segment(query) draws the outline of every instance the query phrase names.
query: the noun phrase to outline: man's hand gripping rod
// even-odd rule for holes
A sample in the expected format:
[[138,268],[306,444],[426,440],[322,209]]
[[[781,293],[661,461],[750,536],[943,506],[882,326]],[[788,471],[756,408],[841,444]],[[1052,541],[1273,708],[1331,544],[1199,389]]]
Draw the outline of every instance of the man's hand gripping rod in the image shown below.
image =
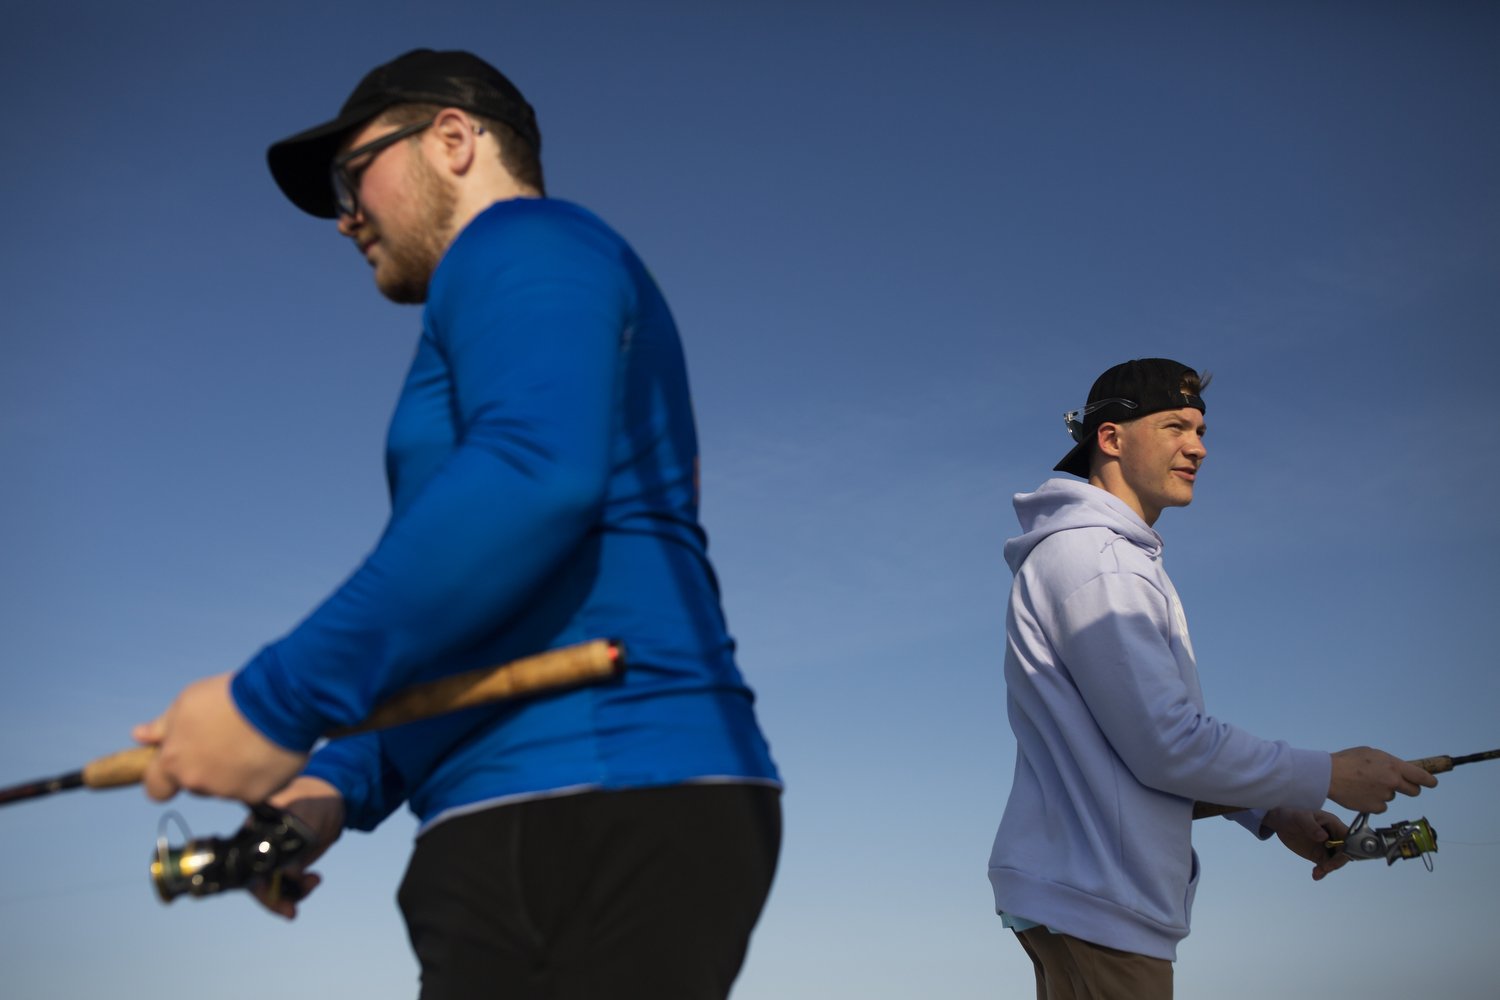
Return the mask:
[[[616,677],[624,668],[624,650],[618,641],[596,640],[416,685],[381,703],[363,723],[324,734],[330,739],[391,727],[464,709]],[[194,840],[174,849],[160,836],[150,874],[163,903],[185,894],[204,896],[266,880],[272,894],[294,899],[302,894],[300,879],[282,880],[282,871],[316,846],[313,834],[295,815],[264,803],[254,804],[244,827],[232,837]],[[140,782],[157,748],[141,746],[96,759],[79,770],[53,778],[0,789],[0,805],[74,788],[116,788]]]
[[[612,640],[595,640],[412,686],[379,705],[365,722],[325,733],[329,740],[399,725],[479,705],[513,699],[540,692],[602,680],[616,675],[625,667],[622,644]],[[107,789],[139,783],[156,751],[155,747],[137,747],[97,758],[80,769],[59,776],[0,789],[0,806],[75,788]]]
[[[1421,857],[1430,870],[1432,866],[1429,854],[1437,851],[1437,835],[1425,817],[1415,821],[1401,821],[1388,828],[1373,829],[1368,826],[1368,813],[1360,813],[1351,825],[1348,833],[1342,840],[1328,840],[1329,854],[1344,853],[1354,860],[1385,858],[1392,865],[1397,859]],[[1500,759],[1500,748],[1491,751],[1455,757],[1444,755],[1413,760],[1408,762],[1432,774],[1446,773],[1458,766],[1486,760]],[[1224,806],[1205,802],[1194,802],[1193,819],[1200,819],[1243,811],[1241,807]]]

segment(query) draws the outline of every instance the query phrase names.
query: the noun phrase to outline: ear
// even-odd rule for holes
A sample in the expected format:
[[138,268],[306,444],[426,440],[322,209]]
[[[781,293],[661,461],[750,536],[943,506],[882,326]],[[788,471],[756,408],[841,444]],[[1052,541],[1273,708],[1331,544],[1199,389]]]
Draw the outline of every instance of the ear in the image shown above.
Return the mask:
[[477,154],[477,128],[463,112],[455,108],[444,108],[436,117],[430,132],[437,141],[437,150],[441,165],[454,175],[461,176],[467,173],[473,165]]
[[1096,446],[1100,454],[1109,457],[1119,457],[1123,449],[1123,426],[1112,422],[1105,422],[1096,429]]

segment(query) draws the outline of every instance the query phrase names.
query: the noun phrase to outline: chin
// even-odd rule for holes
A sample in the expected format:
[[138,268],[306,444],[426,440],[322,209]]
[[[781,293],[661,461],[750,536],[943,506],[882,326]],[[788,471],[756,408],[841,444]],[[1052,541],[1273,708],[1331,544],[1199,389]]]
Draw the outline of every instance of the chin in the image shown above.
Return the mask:
[[384,297],[397,304],[422,304],[426,302],[428,293],[428,279],[415,280],[408,276],[383,277],[377,270],[376,279],[377,288]]
[[1177,507],[1185,507],[1191,504],[1193,497],[1193,492],[1191,488],[1184,489],[1178,488],[1163,491],[1157,498],[1161,509]]

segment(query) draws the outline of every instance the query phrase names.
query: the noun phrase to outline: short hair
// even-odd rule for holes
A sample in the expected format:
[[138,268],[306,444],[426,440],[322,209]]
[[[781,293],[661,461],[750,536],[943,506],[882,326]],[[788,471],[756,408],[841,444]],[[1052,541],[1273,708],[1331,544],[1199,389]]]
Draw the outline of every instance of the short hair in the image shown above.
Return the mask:
[[1212,373],[1206,371],[1200,374],[1193,371],[1187,371],[1183,376],[1180,388],[1183,393],[1201,396],[1204,389],[1208,387],[1213,378]]
[[[461,108],[487,131],[494,135],[500,152],[500,163],[517,183],[535,190],[543,196],[546,192],[539,152],[511,126],[497,120]],[[404,103],[394,105],[377,116],[377,120],[397,126],[414,124],[434,117],[448,105],[424,103]]]

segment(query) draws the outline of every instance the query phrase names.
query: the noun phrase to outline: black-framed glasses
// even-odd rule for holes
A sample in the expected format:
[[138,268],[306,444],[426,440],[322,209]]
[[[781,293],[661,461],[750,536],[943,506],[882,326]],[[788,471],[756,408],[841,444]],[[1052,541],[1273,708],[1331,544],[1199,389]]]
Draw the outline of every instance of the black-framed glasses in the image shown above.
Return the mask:
[[[380,152],[401,140],[416,134],[434,124],[435,119],[406,126],[371,141],[347,152],[333,160],[330,168],[333,192],[337,210],[340,215],[353,216],[359,212],[358,190],[360,179]],[[351,170],[351,164],[362,157],[367,157],[366,161]]]

